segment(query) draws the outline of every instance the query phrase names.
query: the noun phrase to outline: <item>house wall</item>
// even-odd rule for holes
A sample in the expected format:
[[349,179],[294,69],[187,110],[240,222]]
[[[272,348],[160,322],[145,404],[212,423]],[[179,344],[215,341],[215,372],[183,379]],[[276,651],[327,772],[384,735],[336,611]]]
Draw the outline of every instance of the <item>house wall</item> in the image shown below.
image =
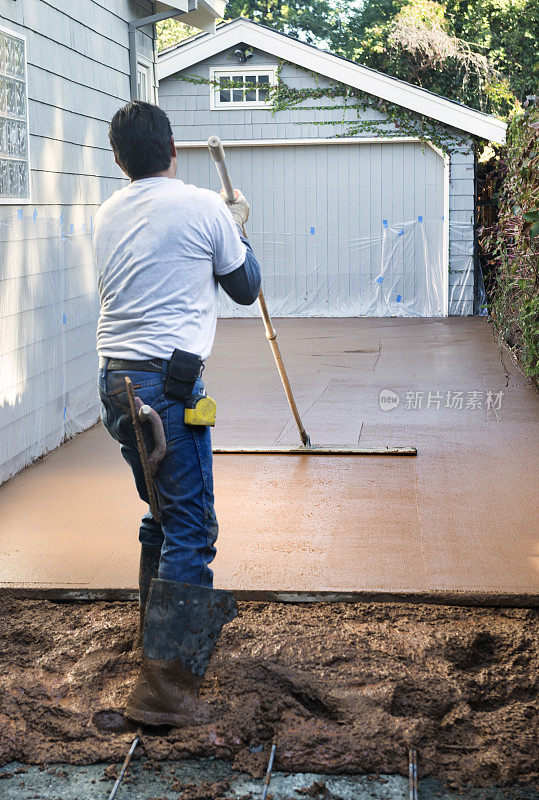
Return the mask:
[[[309,100],[300,105],[311,108],[280,111],[274,117],[269,109],[245,109],[210,110],[210,87],[206,84],[193,84],[179,79],[178,74],[159,81],[159,102],[170,118],[177,141],[202,141],[215,132],[224,140],[299,139],[327,138],[341,134],[349,135],[349,123],[357,119],[356,109],[312,110],[313,106],[342,106],[342,98],[329,99],[325,97],[318,101]],[[474,228],[474,157],[471,137],[465,137],[469,144],[451,157],[449,198],[450,218],[449,313],[464,315],[473,314],[474,277],[473,262]],[[322,75],[315,76],[292,64],[283,64],[281,76],[290,87],[298,89],[327,87],[332,83]],[[230,49],[189,68],[179,75],[208,78],[210,66],[227,67],[238,63]],[[248,61],[252,67],[276,63],[276,59],[268,53],[253,49],[253,58]],[[373,108],[360,112],[361,119],[383,122],[386,116]],[[382,136],[395,130],[392,125],[386,124],[379,129]],[[374,136],[372,132],[359,132],[358,138]]]
[[[31,204],[0,205],[0,483],[33,460],[96,421],[99,413],[96,384],[97,363],[95,333],[98,307],[91,244],[91,230],[98,206],[126,181],[112,157],[108,141],[108,123],[117,109],[129,99],[128,21],[152,12],[151,0],[46,0],[11,0],[1,4],[0,25],[26,37],[29,108],[31,186]],[[138,34],[138,49],[152,57],[151,28]]]

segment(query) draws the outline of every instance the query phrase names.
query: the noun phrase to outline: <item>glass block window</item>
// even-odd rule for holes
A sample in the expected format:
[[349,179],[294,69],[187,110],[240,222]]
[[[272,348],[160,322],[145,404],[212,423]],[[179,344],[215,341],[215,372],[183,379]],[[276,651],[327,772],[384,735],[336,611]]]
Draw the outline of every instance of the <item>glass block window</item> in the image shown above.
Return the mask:
[[229,108],[263,108],[268,101],[271,87],[275,82],[276,67],[260,69],[251,69],[247,67],[233,67],[218,69],[213,67],[210,71],[211,89],[211,107],[224,109]]
[[26,68],[26,47],[25,38],[0,27],[0,203],[9,203],[30,199],[29,184],[28,139],[28,110]]

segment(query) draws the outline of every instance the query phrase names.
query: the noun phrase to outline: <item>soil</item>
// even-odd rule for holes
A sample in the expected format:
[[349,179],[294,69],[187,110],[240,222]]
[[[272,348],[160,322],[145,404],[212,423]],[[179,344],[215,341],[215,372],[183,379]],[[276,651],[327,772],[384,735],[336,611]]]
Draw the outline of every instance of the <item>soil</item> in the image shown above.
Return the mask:
[[[264,774],[271,742],[276,741],[275,769],[286,772],[408,774],[408,747],[417,748],[420,776],[435,776],[453,787],[539,783],[537,686],[539,673],[539,623],[537,611],[522,609],[490,609],[398,604],[301,604],[242,603],[239,616],[224,629],[202,687],[202,699],[212,707],[213,720],[210,724],[142,733],[142,751],[153,761],[213,756],[230,760],[235,768],[259,778]],[[0,599],[0,765],[16,760],[30,764],[119,762],[123,759],[134,734],[106,734],[96,730],[91,719],[99,710],[122,707],[136,674],[139,656],[131,650],[138,614],[136,603],[60,603],[4,597]]]

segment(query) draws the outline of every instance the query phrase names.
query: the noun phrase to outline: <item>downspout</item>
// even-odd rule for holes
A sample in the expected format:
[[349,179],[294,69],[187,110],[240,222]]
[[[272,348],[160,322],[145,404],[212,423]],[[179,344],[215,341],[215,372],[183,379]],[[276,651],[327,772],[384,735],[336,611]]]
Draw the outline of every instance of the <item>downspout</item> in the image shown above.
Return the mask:
[[129,56],[130,78],[130,95],[132,101],[137,99],[137,59],[136,36],[137,29],[150,24],[154,24],[163,20],[179,16],[184,13],[188,13],[197,10],[198,6],[198,0],[183,0],[183,4],[187,7],[182,11],[181,10],[169,11],[165,11],[151,15],[129,22]]

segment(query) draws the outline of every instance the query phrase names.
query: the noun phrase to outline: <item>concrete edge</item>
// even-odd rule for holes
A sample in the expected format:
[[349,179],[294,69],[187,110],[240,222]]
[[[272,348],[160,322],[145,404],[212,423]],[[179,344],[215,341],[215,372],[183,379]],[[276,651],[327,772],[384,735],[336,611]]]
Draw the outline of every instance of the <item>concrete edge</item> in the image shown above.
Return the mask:
[[[309,603],[402,603],[459,606],[467,607],[520,608],[532,609],[539,608],[539,594],[518,593],[458,592],[439,591],[421,592],[359,591],[348,592],[336,591],[241,590],[231,590],[235,598],[239,601],[269,602],[298,604]],[[0,586],[0,598],[5,597],[20,599],[43,600],[66,602],[76,602],[103,601],[107,602],[126,601],[134,601],[138,599],[138,591],[134,589],[121,589],[107,588],[97,589],[75,588],[55,588]]]

